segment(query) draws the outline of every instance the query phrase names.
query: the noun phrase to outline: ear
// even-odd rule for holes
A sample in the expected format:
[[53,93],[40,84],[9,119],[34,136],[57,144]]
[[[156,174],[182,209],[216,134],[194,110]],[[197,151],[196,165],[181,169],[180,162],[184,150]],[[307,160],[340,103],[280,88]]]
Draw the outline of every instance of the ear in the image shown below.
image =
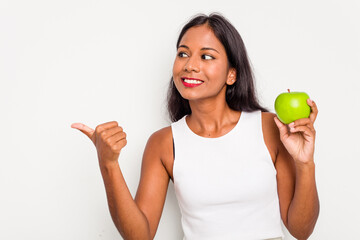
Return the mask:
[[229,69],[228,75],[226,83],[228,85],[233,85],[236,81],[236,69],[234,68],[230,68],[232,69]]

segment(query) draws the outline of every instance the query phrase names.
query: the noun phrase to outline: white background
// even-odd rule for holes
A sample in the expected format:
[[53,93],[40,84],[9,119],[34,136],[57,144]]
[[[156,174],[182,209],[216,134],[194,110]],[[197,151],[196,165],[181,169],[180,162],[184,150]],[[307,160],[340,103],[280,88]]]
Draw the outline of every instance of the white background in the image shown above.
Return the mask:
[[[65,239],[70,240],[121,239],[112,222],[107,206],[105,191],[97,161],[96,149],[87,137],[69,126],[75,122],[82,122],[93,128],[102,123],[115,120],[123,127],[128,136],[128,144],[121,154],[119,161],[130,190],[134,196],[138,185],[142,155],[147,139],[154,131],[169,125],[165,107],[166,92],[176,51],[175,46],[180,29],[191,16],[200,12],[208,14],[214,11],[220,12],[232,22],[243,38],[255,72],[258,94],[262,104],[273,112],[273,102],[277,95],[289,88],[293,91],[306,91],[318,105],[319,113],[315,126],[317,133],[315,156],[317,185],[321,204],[319,220],[310,239],[356,239],[359,232],[360,173],[359,109],[360,73],[360,2],[355,0],[335,1],[238,1],[145,1],[141,2],[73,0],[51,1],[0,0],[0,125],[1,129],[0,146],[0,239]],[[171,182],[167,199],[156,239],[182,239],[180,215]],[[286,239],[294,239],[286,232]]]

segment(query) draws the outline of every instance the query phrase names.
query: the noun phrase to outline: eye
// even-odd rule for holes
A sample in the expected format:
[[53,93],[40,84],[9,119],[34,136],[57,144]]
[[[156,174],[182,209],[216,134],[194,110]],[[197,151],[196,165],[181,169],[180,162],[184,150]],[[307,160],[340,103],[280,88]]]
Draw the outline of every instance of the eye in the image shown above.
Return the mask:
[[183,57],[188,57],[188,56],[185,52],[182,52],[178,53],[178,56],[182,58]]
[[205,54],[201,56],[202,59],[207,60],[216,59],[212,56],[207,54]]

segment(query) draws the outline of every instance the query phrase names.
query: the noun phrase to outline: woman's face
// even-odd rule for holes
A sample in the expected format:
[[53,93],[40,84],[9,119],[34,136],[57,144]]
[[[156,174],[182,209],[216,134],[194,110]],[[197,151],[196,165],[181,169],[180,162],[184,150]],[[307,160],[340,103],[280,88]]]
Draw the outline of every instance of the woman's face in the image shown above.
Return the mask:
[[226,84],[230,85],[234,83],[236,78],[236,73],[234,69],[229,69],[227,55],[224,47],[214,34],[212,30],[206,25],[202,25],[200,26],[192,27],[185,33],[181,40],[177,51],[177,55],[173,67],[173,80],[177,89],[183,98],[190,100],[200,100],[217,96],[222,92],[225,96]]

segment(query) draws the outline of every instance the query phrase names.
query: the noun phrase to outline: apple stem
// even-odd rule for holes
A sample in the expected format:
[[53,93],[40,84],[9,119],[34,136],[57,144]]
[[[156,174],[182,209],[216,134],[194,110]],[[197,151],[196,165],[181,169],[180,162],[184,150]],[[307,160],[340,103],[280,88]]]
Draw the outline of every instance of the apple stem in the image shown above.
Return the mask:
[[289,93],[290,93],[290,89],[287,89]]

